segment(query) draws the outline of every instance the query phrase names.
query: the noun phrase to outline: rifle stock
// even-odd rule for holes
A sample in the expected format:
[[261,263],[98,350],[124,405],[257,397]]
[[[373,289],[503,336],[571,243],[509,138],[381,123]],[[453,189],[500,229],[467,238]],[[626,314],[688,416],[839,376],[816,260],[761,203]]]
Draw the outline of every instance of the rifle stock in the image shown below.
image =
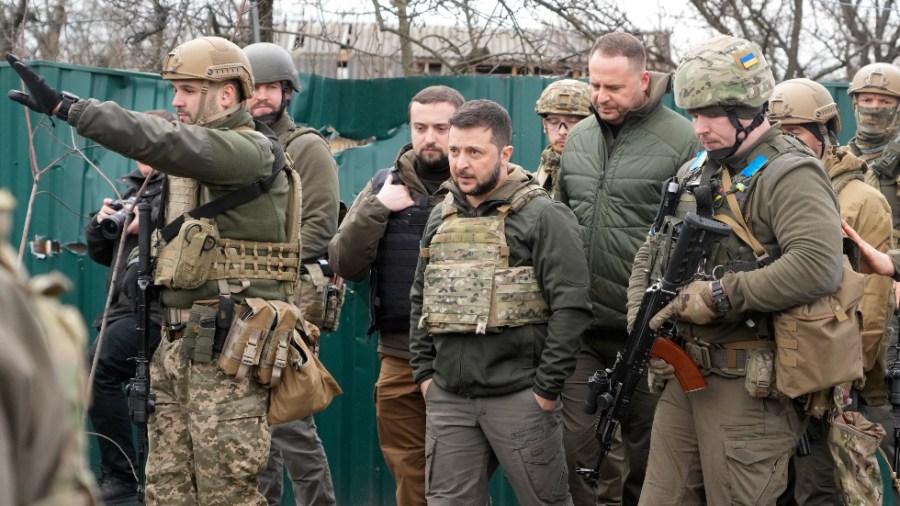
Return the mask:
[[630,403],[639,382],[643,380],[647,361],[652,352],[675,367],[678,380],[687,392],[706,388],[706,383],[696,365],[688,355],[670,339],[674,333],[666,326],[656,330],[650,329],[650,320],[674,298],[678,288],[693,280],[713,244],[731,233],[731,227],[726,224],[688,212],[682,222],[663,277],[646,290],[636,317],[634,328],[629,336],[624,350],[618,354],[616,362],[611,368],[596,371],[588,381],[589,392],[583,408],[586,413],[592,414],[599,411],[595,429],[600,448],[598,459],[594,468],[577,468],[576,473],[593,483],[599,478],[601,464],[611,448],[612,438],[621,421],[627,414]]

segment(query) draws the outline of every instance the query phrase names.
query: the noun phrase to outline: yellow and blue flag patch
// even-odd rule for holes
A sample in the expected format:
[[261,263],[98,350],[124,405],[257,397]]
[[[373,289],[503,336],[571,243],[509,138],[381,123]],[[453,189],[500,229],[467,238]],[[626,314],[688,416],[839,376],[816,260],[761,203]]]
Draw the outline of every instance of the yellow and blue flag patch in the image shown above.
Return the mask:
[[735,59],[744,69],[748,70],[759,63],[757,56],[751,49],[747,49],[734,54]]

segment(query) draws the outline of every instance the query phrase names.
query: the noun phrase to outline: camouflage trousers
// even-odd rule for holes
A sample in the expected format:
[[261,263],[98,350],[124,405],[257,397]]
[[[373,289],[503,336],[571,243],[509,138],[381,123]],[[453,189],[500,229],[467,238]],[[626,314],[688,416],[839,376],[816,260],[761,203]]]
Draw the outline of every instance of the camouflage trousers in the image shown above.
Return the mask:
[[151,392],[156,395],[156,410],[149,420],[149,454],[146,470],[147,476],[146,499],[148,505],[265,505],[266,501],[258,491],[258,473],[264,468],[268,455],[270,436],[266,418],[268,394],[266,389],[254,381],[233,382],[216,366],[217,357],[210,363],[196,365],[181,356],[182,340],[171,342],[164,338],[153,358],[151,366]]

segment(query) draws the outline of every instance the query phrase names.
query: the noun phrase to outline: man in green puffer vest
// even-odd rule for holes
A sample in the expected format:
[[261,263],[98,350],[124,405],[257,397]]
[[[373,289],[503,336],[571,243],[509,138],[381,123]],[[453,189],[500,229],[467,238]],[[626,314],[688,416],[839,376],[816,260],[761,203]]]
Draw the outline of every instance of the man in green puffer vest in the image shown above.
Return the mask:
[[612,366],[617,352],[624,348],[627,336],[626,321],[626,292],[633,259],[657,213],[663,181],[673,176],[680,165],[694,156],[700,150],[688,121],[662,105],[661,100],[669,87],[670,75],[646,71],[646,55],[642,42],[625,32],[601,36],[592,48],[589,63],[592,115],[578,123],[569,134],[561,159],[561,173],[557,198],[573,210],[579,222],[590,271],[590,291],[594,321],[585,334],[577,365],[563,392],[566,451],[571,492],[576,505],[613,504],[635,505],[640,495],[649,447],[649,435],[657,399],[642,382],[633,400],[633,405],[621,427],[623,449],[615,443],[604,464],[599,485],[595,488],[573,473],[575,468],[595,466],[600,449],[594,435],[594,417],[583,413],[581,407],[588,391],[587,380],[597,370]]

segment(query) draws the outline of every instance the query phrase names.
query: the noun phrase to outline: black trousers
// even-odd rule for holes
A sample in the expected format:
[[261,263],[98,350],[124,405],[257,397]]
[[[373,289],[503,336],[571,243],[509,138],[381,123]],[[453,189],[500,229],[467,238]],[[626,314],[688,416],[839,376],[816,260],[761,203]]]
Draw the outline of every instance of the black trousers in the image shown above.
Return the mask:
[[[95,432],[102,436],[97,437],[100,453],[102,476],[116,478],[126,481],[135,481],[130,462],[135,464],[135,450],[132,438],[132,429],[124,387],[135,374],[136,364],[135,360],[140,342],[140,337],[136,330],[136,320],[131,316],[127,316],[108,324],[99,357],[92,388],[92,396],[89,416]],[[150,324],[150,340],[148,344],[148,361],[160,344],[161,328],[156,324]],[[94,355],[97,351],[95,341],[88,352],[88,366],[93,362]]]

